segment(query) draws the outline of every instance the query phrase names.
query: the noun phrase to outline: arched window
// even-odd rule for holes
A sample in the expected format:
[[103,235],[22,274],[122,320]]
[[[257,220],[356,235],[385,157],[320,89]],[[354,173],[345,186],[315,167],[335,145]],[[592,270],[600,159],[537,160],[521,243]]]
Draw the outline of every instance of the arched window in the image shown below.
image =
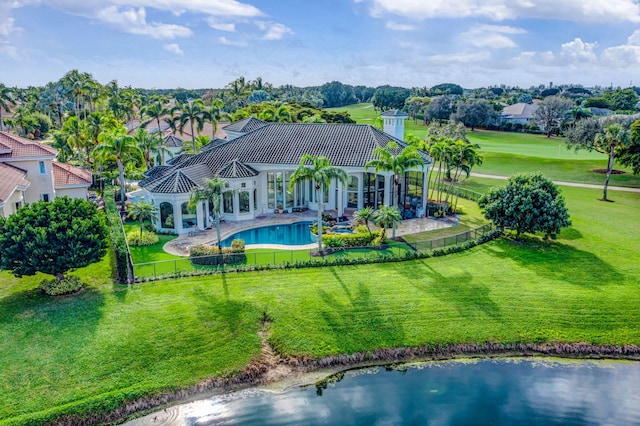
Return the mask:
[[175,227],[174,220],[174,216],[173,203],[163,202],[160,205],[160,217],[161,227],[164,228],[174,229]]

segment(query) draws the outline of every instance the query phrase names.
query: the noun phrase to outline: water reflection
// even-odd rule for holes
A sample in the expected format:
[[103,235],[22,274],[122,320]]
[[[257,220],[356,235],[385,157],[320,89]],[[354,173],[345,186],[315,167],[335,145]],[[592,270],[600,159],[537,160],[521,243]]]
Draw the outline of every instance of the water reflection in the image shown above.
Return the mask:
[[595,361],[542,361],[531,359],[514,360],[491,360],[432,362],[403,367],[401,371],[376,367],[342,373],[314,385],[279,393],[257,390],[239,392],[182,405],[129,423],[133,425],[159,424],[172,425],[246,424],[253,425],[334,425],[355,424],[392,425],[405,424],[436,425],[467,425],[480,424],[503,425],[525,425],[556,424],[561,425],[640,424],[640,363]]

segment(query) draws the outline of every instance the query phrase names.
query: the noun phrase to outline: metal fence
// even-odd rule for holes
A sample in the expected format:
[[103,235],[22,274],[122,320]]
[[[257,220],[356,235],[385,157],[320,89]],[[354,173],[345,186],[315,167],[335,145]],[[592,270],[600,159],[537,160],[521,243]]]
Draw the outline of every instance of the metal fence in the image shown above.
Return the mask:
[[134,264],[135,281],[152,280],[185,275],[202,275],[230,270],[235,271],[262,269],[278,269],[288,267],[293,267],[327,265],[337,265],[351,263],[371,263],[411,258],[412,254],[427,254],[433,251],[461,245],[470,241],[475,241],[488,234],[494,229],[493,225],[487,224],[477,228],[442,238],[413,242],[391,242],[381,247],[368,246],[364,247],[352,247],[340,249],[327,249],[328,253],[323,256],[315,256],[314,251],[300,250],[289,250],[257,251],[245,252],[241,262],[237,253],[226,254]]

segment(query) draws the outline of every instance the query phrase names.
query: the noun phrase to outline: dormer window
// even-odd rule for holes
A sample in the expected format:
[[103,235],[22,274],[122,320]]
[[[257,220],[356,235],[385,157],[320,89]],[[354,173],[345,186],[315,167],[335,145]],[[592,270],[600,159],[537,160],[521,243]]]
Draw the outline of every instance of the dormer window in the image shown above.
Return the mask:
[[45,162],[43,161],[39,161],[39,174],[43,175],[46,174],[46,169]]

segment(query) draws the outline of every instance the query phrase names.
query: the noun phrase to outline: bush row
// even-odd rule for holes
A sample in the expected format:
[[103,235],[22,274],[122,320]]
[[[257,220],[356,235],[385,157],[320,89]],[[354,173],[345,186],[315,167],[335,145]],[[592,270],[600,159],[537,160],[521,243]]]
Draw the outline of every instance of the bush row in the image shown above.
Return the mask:
[[122,222],[114,198],[114,188],[110,186],[105,188],[104,195],[106,216],[109,229],[109,234],[112,248],[114,253],[116,276],[116,280],[121,283],[127,283],[129,275],[130,255],[128,250]]
[[369,232],[348,234],[350,233],[338,234],[323,234],[322,239],[323,239],[323,243],[329,247],[363,247],[371,245],[375,240],[379,240],[380,245],[384,240],[385,235],[383,230],[370,233]]
[[234,239],[232,243],[231,247],[224,247],[221,249],[216,246],[212,246],[201,244],[190,247],[189,256],[192,263],[196,265],[205,265],[212,266],[226,264],[232,264],[244,262],[247,259],[244,253],[245,247],[244,239]]
[[126,234],[126,238],[129,246],[149,246],[158,243],[159,239],[158,235],[154,232],[145,231],[141,232],[137,230],[133,230]]

